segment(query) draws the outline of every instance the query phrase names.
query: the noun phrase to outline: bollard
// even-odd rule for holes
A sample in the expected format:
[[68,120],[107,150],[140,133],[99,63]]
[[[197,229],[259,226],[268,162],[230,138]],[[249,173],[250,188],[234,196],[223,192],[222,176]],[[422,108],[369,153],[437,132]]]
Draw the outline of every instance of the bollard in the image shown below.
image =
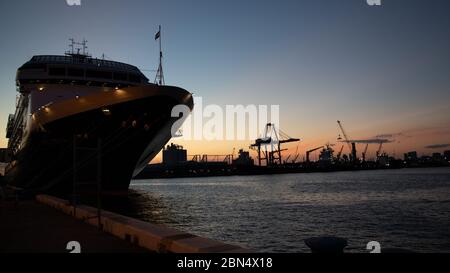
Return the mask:
[[304,240],[305,244],[310,248],[312,253],[342,253],[344,252],[344,248],[348,246],[347,239],[336,237],[330,236],[327,236],[323,237],[315,237],[307,239]]

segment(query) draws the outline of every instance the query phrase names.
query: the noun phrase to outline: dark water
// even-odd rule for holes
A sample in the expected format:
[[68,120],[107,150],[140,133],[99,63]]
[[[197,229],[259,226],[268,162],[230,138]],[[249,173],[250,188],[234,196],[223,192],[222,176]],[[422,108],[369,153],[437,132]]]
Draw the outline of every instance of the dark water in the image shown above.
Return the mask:
[[242,245],[264,252],[310,252],[302,240],[313,236],[332,235],[348,238],[349,242],[348,252],[366,252],[365,247],[368,242],[374,240],[380,242],[382,247],[397,247],[422,252],[450,252],[450,168],[434,168],[331,173],[293,174],[266,176],[249,176],[148,180],[133,181],[132,188],[134,192],[130,198],[132,205],[122,208],[123,213],[151,222],[165,224],[195,234]]

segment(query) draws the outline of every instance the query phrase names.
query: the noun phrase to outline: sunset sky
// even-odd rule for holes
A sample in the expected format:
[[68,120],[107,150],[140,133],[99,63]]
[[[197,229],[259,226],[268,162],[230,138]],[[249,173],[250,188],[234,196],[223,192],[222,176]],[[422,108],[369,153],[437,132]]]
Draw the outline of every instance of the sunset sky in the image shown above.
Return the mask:
[[[15,111],[15,75],[17,68],[30,59],[33,55],[62,54],[68,49],[68,38],[87,39],[90,53],[96,58],[105,54],[105,58],[137,65],[152,80],[158,63],[158,47],[153,38],[158,26],[162,25],[166,84],[179,86],[203,98],[203,104],[232,105],[280,105],[281,129],[293,137],[303,138],[298,150],[304,155],[304,150],[329,143],[336,143],[339,132],[336,120],[341,120],[352,139],[363,139],[386,134],[394,135],[395,142],[386,145],[384,150],[399,157],[406,151],[414,150],[427,154],[444,151],[450,140],[450,0],[385,0],[380,7],[368,6],[365,0],[314,0],[302,1],[226,0],[157,1],[139,0],[82,0],[81,7],[69,7],[64,0],[17,1],[0,1],[1,60],[0,65],[0,147],[6,146],[4,135],[8,114]],[[184,145],[191,154],[229,154],[234,149],[247,148],[252,141],[180,141],[174,138],[173,142]],[[290,144],[290,153],[294,153],[298,144]],[[376,144],[369,148],[369,157],[373,156]],[[434,149],[425,147],[438,144],[444,148]]]

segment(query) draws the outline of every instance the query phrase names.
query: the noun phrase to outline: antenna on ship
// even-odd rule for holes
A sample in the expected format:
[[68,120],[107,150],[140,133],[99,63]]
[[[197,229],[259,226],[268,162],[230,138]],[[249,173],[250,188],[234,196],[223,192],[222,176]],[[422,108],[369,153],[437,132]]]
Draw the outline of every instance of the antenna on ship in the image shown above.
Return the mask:
[[84,38],[81,44],[81,45],[83,49],[83,55],[86,56],[87,54],[87,48],[88,50],[87,43],[88,41],[85,39]]
[[87,46],[88,41],[84,39],[83,40],[81,43],[77,42],[72,38],[68,40],[70,41],[70,42],[69,46],[70,50],[65,52],[66,54],[67,55],[80,58],[83,57],[90,57],[89,53],[87,51],[88,47]]
[[155,79],[155,84],[164,85],[165,85],[164,75],[163,70],[162,63],[163,55],[162,51],[161,34],[161,25],[159,25],[159,30],[155,35],[155,40],[159,40],[160,55],[159,60],[159,67],[158,67]]
[[72,54],[73,56],[74,52],[74,49],[75,41],[72,37],[71,39],[68,40],[72,43],[69,44],[70,50],[69,52],[66,52],[66,54]]

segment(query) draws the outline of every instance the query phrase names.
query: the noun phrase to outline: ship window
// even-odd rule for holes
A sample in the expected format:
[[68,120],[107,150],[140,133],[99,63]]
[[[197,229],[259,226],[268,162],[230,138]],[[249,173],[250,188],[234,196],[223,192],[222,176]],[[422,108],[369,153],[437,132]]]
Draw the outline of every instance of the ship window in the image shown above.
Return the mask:
[[114,80],[125,81],[127,80],[127,74],[125,73],[114,73]]
[[130,82],[134,82],[138,83],[141,82],[141,78],[140,75],[136,74],[131,74],[130,72],[129,76],[129,80]]
[[52,76],[65,76],[66,72],[66,69],[63,67],[50,67],[49,70],[49,75]]
[[20,71],[26,69],[40,69],[45,70],[46,68],[46,64],[34,63],[36,64],[30,63],[28,63],[24,65],[18,70]]
[[84,77],[84,71],[83,69],[69,68],[68,71],[68,76],[80,77]]
[[103,71],[91,70],[86,70],[86,77],[94,78],[111,79],[112,79],[112,72]]

